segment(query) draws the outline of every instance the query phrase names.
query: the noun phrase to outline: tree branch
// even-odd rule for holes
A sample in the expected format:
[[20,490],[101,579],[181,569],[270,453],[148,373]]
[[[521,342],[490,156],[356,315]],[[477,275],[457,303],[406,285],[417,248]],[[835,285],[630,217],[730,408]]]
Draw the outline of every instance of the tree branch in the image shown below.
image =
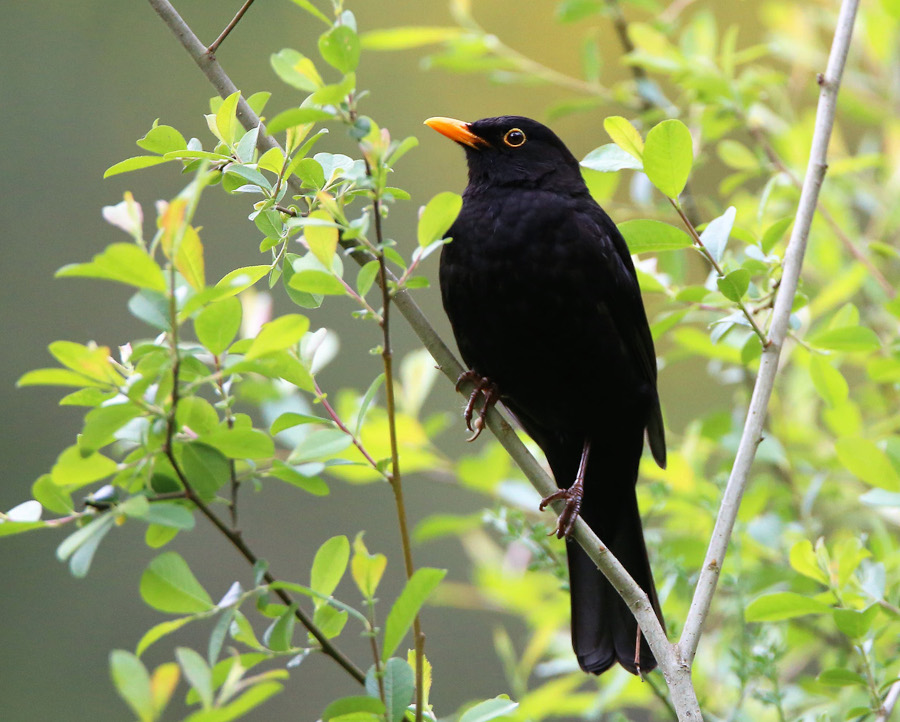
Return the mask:
[[883,702],[877,718],[874,722],[887,722],[891,717],[894,708],[900,698],[900,680],[893,683],[889,689],[888,693]]
[[715,526],[679,644],[682,656],[689,665],[693,660],[716,587],[743,493],[749,480],[749,472],[762,436],[763,426],[777,371],[780,355],[787,333],[793,300],[797,289],[808,237],[820,190],[827,169],[826,156],[835,116],[837,95],[848,51],[859,0],[843,0],[825,74],[817,77],[821,88],[809,161],[790,240],[786,251],[781,282],[775,301],[769,334],[770,345],[764,349],[736,458],[724,494]]

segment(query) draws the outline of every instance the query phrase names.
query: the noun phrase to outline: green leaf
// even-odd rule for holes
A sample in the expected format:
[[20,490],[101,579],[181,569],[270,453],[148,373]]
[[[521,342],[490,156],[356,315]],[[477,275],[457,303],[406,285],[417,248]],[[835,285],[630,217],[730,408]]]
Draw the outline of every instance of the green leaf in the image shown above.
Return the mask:
[[760,244],[764,253],[769,254],[772,249],[783,237],[788,228],[791,226],[794,220],[793,216],[789,216],[781,219],[775,222],[766,228],[761,239]]
[[343,295],[347,293],[346,289],[338,277],[325,271],[313,270],[305,270],[294,273],[289,282],[290,288],[314,295]]
[[182,669],[187,680],[199,696],[203,709],[212,708],[214,691],[211,670],[202,656],[194,650],[186,647],[180,647],[175,649],[175,655]]
[[643,170],[643,164],[639,156],[634,155],[615,144],[606,144],[590,152],[580,163],[582,167],[601,172],[614,172],[625,169]]
[[816,679],[820,683],[829,686],[858,686],[863,688],[867,688],[867,681],[862,675],[845,668],[833,668],[822,671]]
[[198,339],[210,353],[217,356],[222,354],[232,342],[240,329],[242,318],[242,306],[239,300],[232,296],[228,297],[204,307],[194,320],[194,329]]
[[740,170],[757,170],[760,166],[759,161],[751,150],[741,143],[732,139],[725,139],[720,141],[717,147],[717,153],[722,162],[733,169]]
[[287,314],[264,324],[244,356],[248,361],[295,346],[309,329],[309,318],[300,314]]
[[342,73],[354,72],[359,62],[360,56],[360,41],[355,31],[346,25],[338,25],[320,36],[318,42],[319,51],[325,61]]
[[387,564],[387,557],[382,554],[370,554],[363,540],[363,532],[359,532],[356,537],[353,544],[354,553],[351,563],[351,574],[357,586],[365,599],[373,599]]
[[326,181],[323,167],[319,162],[312,158],[303,158],[293,167],[293,172],[302,182],[305,187],[309,187],[321,190],[326,185]]
[[384,51],[405,50],[440,43],[460,37],[464,32],[463,28],[457,27],[425,26],[404,26],[386,29],[370,31],[362,35],[361,44],[364,49]]
[[327,485],[321,478],[302,473],[295,468],[278,460],[274,460],[273,467],[266,472],[267,476],[275,478],[302,489],[307,492],[316,496],[324,496],[329,495],[330,491]]
[[789,592],[778,592],[763,595],[750,602],[745,611],[746,620],[750,622],[757,622],[780,621],[810,614],[821,614],[833,611],[828,605],[815,599],[800,594]]
[[380,263],[376,260],[372,260],[361,267],[358,273],[356,282],[359,295],[364,297],[371,288],[380,271]]
[[88,455],[114,441],[114,433],[127,423],[141,414],[141,409],[129,401],[129,402],[99,407],[92,410],[86,414],[84,427],[79,442],[81,453]]
[[237,105],[241,95],[240,91],[236,91],[224,99],[216,112],[215,121],[216,127],[219,132],[219,138],[229,145],[233,144],[237,131],[240,127],[236,119],[236,113]]
[[815,388],[820,397],[830,406],[836,406],[846,401],[849,397],[849,386],[842,373],[822,357],[813,353],[810,358],[810,377]]
[[385,629],[382,653],[382,659],[387,660],[394,652],[399,645],[425,601],[446,574],[446,570],[442,570],[430,568],[419,568],[407,582],[388,615],[385,624]]
[[732,205],[720,216],[709,222],[701,234],[700,237],[701,242],[710,254],[717,262],[721,262],[736,216],[736,208]]
[[[316,609],[313,618],[314,623],[320,630],[325,637],[331,639],[337,637],[342,631],[345,626],[348,619],[348,612],[345,610],[340,610],[332,606],[320,604]],[[312,643],[313,639],[310,634],[310,640]]]
[[510,714],[518,707],[518,703],[511,701],[507,695],[501,695],[492,699],[481,702],[470,708],[460,717],[459,722],[486,722]]
[[104,179],[120,174],[150,167],[167,162],[169,159],[158,156],[135,156],[119,162],[109,167],[103,174]]
[[195,520],[191,510],[177,502],[156,502],[149,505],[146,511],[128,514],[133,518],[138,518],[151,524],[167,528],[189,530],[194,528]]
[[812,346],[827,350],[843,352],[864,352],[877,350],[881,348],[881,341],[873,330],[864,326],[846,326],[837,328],[829,329],[812,334],[807,340]]
[[142,247],[132,243],[116,243],[109,246],[99,254],[95,255],[91,262],[64,266],[55,273],[56,277],[86,277],[110,280],[141,288],[165,292],[166,284],[161,268]]
[[332,24],[330,19],[325,15],[308,0],[292,0],[295,4],[302,8],[307,12],[329,26]]
[[241,459],[262,459],[271,457],[274,453],[274,443],[270,437],[263,432],[252,428],[222,428],[210,434],[200,437],[199,441],[217,449],[228,458]]
[[660,123],[649,131],[642,155],[644,170],[651,182],[666,196],[673,199],[677,198],[684,188],[691,170],[693,158],[692,140],[689,129],[679,120],[671,119]]
[[893,492],[900,491],[900,476],[887,455],[872,441],[860,438],[839,438],[835,444],[835,450],[839,460],[846,469],[865,482],[873,486]]
[[357,419],[355,427],[354,435],[359,437],[360,433],[367,411],[384,380],[385,376],[383,372],[373,380],[362,401],[357,415]]
[[322,87],[324,83],[313,62],[308,58],[297,51],[290,49],[284,49],[271,56],[270,61],[273,68],[281,80],[295,88],[308,92],[312,92]]
[[144,150],[162,155],[173,151],[187,149],[187,143],[183,136],[178,130],[171,126],[165,125],[154,125],[145,136],[137,141],[137,145]]
[[448,192],[441,192],[432,198],[426,205],[419,217],[417,232],[418,243],[420,247],[425,247],[437,240],[443,239],[458,215],[462,207],[462,197],[456,193]]
[[801,540],[792,546],[789,557],[791,566],[798,572],[823,584],[828,585],[828,578],[819,565],[816,555],[811,542],[807,540]]
[[[414,671],[404,659],[392,658],[385,663],[383,670],[384,675],[382,680],[386,707],[386,722],[401,722],[405,717],[406,709],[412,699],[415,683]],[[366,676],[365,685],[367,693],[374,698],[380,697],[379,685],[375,676],[375,669],[373,664]]]
[[729,300],[735,302],[739,302],[749,288],[750,274],[746,269],[741,268],[730,272],[726,276],[717,278],[717,285],[721,293]]
[[89,379],[83,375],[67,369],[55,368],[47,368],[29,371],[19,378],[16,383],[17,387],[38,386],[52,386],[83,387],[99,385],[97,381]]
[[61,453],[51,470],[51,477],[54,483],[64,487],[69,490],[106,478],[118,470],[118,466],[115,461],[99,453],[94,453],[84,457],[77,446],[71,446]]
[[186,429],[199,435],[212,432],[218,426],[219,420],[218,414],[211,404],[203,398],[196,396],[188,396],[180,399],[176,413],[176,430]]
[[334,105],[343,102],[351,92],[355,89],[356,81],[355,73],[352,72],[345,75],[342,81],[335,84],[326,85],[315,92],[310,98],[311,102],[322,105]]
[[285,412],[278,417],[271,425],[269,432],[273,436],[283,431],[300,425],[312,423],[319,424],[331,423],[327,420],[317,416],[292,412]]
[[291,649],[294,628],[296,620],[295,615],[296,609],[296,605],[292,603],[276,620],[264,636],[264,641],[270,649],[277,652]]
[[235,175],[251,184],[256,186],[267,192],[272,192],[272,186],[268,179],[259,171],[255,169],[242,164],[232,163],[227,166],[224,172]]
[[644,143],[639,132],[628,120],[620,116],[611,116],[604,119],[604,128],[615,144],[637,159],[642,160],[644,149]]
[[683,249],[694,245],[691,237],[681,229],[666,223],[654,220],[642,219],[627,221],[617,225],[627,244],[630,253],[635,254]]
[[296,446],[289,458],[289,463],[295,464],[322,458],[328,458],[340,453],[352,444],[352,440],[349,435],[338,429],[320,429],[309,434]]
[[343,718],[348,715],[355,715],[361,713],[378,716],[385,714],[385,707],[379,698],[368,696],[351,696],[336,700],[328,705],[321,715],[322,722],[328,722],[333,719],[345,722]]
[[[176,450],[183,470],[191,486],[204,501],[211,501],[215,496],[216,492],[230,481],[231,475],[230,465],[223,452],[219,449],[208,443],[209,436],[217,437],[215,431],[203,437],[204,442],[196,441],[177,445]],[[225,444],[234,444],[233,440],[229,439]],[[252,458],[239,455],[233,458]]]
[[310,250],[321,263],[327,268],[331,268],[335,252],[337,248],[339,237],[338,229],[333,223],[329,215],[323,211],[314,211],[306,220],[316,219],[324,221],[329,225],[309,224],[304,225],[304,237]]
[[136,648],[136,654],[140,657],[146,649],[160,639],[176,631],[188,623],[198,618],[192,615],[171,620],[167,620],[156,625],[150,629],[143,635]]
[[267,127],[268,133],[273,134],[286,130],[293,127],[334,119],[333,114],[318,108],[307,107],[300,107],[286,110],[279,113],[268,122]]
[[68,514],[74,511],[74,504],[71,495],[54,483],[50,475],[45,473],[37,479],[32,486],[31,492],[34,499],[40,503],[42,507],[57,514]]
[[856,640],[860,639],[867,634],[874,620],[878,613],[879,605],[873,604],[863,611],[859,611],[850,609],[834,609],[833,614],[836,625],[841,632],[851,639]]
[[216,288],[227,292],[222,297],[235,295],[245,290],[253,285],[264,276],[270,272],[272,266],[266,265],[258,265],[235,269],[227,274],[216,284]]
[[336,588],[346,569],[350,554],[350,543],[346,536],[335,536],[323,543],[316,552],[311,570],[310,587],[315,591],[325,596],[331,596]]
[[61,561],[69,560],[69,565],[72,575],[78,578],[82,578],[87,575],[94,555],[100,543],[115,524],[114,514],[108,513],[97,518],[73,533],[62,542],[57,549],[57,558]]
[[194,576],[184,559],[175,552],[166,552],[153,559],[144,572],[140,582],[140,592],[143,599],[148,605],[159,611],[180,614],[190,614],[208,611],[216,607],[206,591]]
[[110,653],[109,660],[112,680],[117,691],[141,722],[151,722],[155,717],[155,709],[149,673],[141,661],[133,654],[125,650],[114,650]]

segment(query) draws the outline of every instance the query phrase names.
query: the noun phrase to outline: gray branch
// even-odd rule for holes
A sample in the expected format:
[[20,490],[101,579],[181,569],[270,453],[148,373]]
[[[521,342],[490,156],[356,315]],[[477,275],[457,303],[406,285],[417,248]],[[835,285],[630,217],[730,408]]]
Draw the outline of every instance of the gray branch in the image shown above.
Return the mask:
[[900,679],[892,684],[884,701],[875,722],[888,722],[900,697]]
[[817,78],[821,87],[810,156],[792,232],[785,255],[782,278],[774,307],[769,335],[771,343],[763,352],[736,458],[725,490],[712,536],[679,644],[684,659],[690,664],[693,660],[716,587],[744,491],[749,481],[749,473],[759,444],[762,440],[763,426],[777,371],[780,356],[787,332],[793,301],[797,289],[808,237],[820,190],[827,168],[826,155],[834,121],[838,91],[848,52],[859,0],[843,0],[825,73]]

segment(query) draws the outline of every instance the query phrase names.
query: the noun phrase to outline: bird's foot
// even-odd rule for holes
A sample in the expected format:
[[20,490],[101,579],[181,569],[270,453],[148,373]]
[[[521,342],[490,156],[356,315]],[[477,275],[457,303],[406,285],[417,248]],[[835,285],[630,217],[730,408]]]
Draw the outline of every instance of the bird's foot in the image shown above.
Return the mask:
[[[489,379],[480,375],[476,371],[469,370],[462,373],[457,380],[455,390],[459,391],[462,384],[466,382],[474,382],[474,389],[470,395],[464,411],[464,417],[467,429],[474,434],[466,440],[470,443],[479,437],[485,425],[485,419],[488,411],[501,398],[498,386]],[[483,397],[483,403],[476,418],[475,411],[479,397]]]
[[558,516],[556,527],[549,535],[554,535],[559,539],[568,538],[571,534],[579,514],[584,492],[582,479],[578,479],[567,489],[561,489],[543,498],[540,504],[540,511],[544,510],[548,505],[555,501],[564,499],[566,503],[562,513]]

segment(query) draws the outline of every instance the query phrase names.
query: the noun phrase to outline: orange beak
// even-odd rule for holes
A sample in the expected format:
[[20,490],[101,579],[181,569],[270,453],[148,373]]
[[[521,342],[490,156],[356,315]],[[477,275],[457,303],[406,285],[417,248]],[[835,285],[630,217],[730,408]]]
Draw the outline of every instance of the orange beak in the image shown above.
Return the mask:
[[433,117],[426,120],[425,124],[450,139],[473,148],[477,148],[488,145],[488,142],[479,136],[471,132],[469,124],[463,121],[445,117]]

